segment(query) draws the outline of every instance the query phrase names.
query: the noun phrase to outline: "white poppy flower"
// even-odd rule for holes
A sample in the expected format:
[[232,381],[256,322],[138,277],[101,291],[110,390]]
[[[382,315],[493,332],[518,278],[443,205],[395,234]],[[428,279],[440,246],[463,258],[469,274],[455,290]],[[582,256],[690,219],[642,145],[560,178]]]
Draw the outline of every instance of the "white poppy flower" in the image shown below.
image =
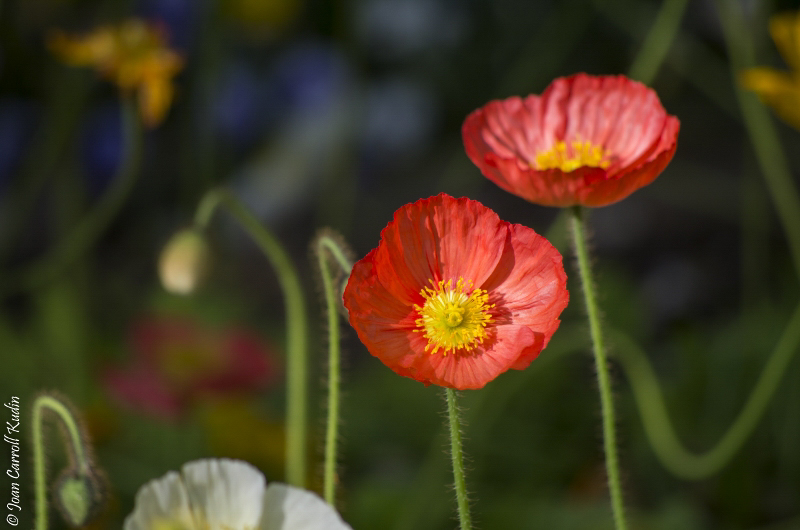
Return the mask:
[[180,473],[171,471],[162,477],[145,484],[137,494],[134,511],[125,519],[124,530],[353,530],[341,518],[335,510],[314,493],[280,483],[271,483],[268,487],[263,475],[254,467],[246,462],[226,459],[202,459],[185,464]]

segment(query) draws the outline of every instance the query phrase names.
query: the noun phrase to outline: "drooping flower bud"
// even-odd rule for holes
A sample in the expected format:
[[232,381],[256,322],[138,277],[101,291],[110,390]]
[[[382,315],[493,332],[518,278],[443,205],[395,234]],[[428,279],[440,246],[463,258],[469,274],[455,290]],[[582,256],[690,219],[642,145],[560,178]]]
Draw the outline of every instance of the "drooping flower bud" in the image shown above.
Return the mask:
[[82,474],[74,470],[70,470],[61,477],[54,487],[54,500],[65,521],[72,527],[82,527],[88,522],[102,504],[102,497],[101,490],[96,479],[90,474]]
[[[52,501],[56,506],[64,519],[71,527],[83,527],[103,509],[105,496],[102,487],[105,483],[103,476],[93,462],[92,448],[85,431],[82,420],[66,397],[53,393],[42,393],[34,400],[32,421],[33,425],[34,463],[37,469],[44,470],[46,466],[45,459],[47,448],[56,445],[53,440],[48,440],[44,438],[45,422],[56,420],[62,428],[63,444],[69,462],[59,478],[52,485]],[[36,528],[47,528],[47,486],[45,473],[42,471],[35,474]]]
[[174,235],[163,249],[159,261],[159,274],[161,282],[165,289],[171,293],[185,295],[192,293],[203,280],[208,271],[210,262],[210,250],[203,234],[198,229],[191,228],[182,230]]

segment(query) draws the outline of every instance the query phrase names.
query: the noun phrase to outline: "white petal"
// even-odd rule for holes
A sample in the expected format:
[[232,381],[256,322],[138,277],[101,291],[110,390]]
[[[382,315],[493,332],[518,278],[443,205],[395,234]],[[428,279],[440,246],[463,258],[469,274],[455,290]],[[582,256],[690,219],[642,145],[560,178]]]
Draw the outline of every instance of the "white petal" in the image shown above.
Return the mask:
[[262,501],[265,489],[265,480],[262,474],[253,466],[245,462],[226,459],[204,459],[185,464],[181,469],[185,485],[196,520],[205,522],[210,529],[229,528],[240,530],[257,528],[262,512]]
[[152,480],[139,489],[136,498],[134,511],[127,517],[124,523],[124,530],[149,530],[154,527],[157,522],[169,522],[182,525],[187,528],[193,528],[194,524],[187,493],[179,474],[171,470],[160,479]]
[[344,522],[336,511],[316,494],[305,490],[279,483],[271,483],[266,490],[263,501],[263,509],[264,513],[261,521],[260,530],[352,530],[352,528]]

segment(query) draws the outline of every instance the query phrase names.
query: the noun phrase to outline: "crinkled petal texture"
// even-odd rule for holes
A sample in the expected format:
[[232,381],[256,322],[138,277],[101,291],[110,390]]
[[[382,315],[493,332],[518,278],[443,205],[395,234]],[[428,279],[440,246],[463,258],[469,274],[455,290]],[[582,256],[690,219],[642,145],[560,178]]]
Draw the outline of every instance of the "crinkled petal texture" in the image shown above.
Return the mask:
[[[485,176],[504,189],[534,203],[560,207],[579,205],[594,207],[604,206],[623,199],[636,190],[652,182],[666,166],[675,152],[680,124],[677,118],[667,114],[654,91],[642,84],[622,76],[595,76],[578,74],[557,79],[541,94],[493,101],[471,113],[462,126],[462,136],[467,154]],[[541,168],[536,158],[554,150],[561,141],[569,147],[575,143],[587,143],[604,153],[603,164]]]
[[277,483],[267,486],[264,477],[256,468],[245,462],[226,459],[206,459],[187,463],[180,473],[172,472],[143,486],[137,494],[135,508],[123,524],[126,530],[350,530],[333,509],[314,493]]
[[[492,211],[476,201],[441,194],[401,207],[382,233],[379,246],[355,264],[344,293],[344,305],[348,309],[350,322],[369,352],[397,373],[424,383],[460,389],[480,388],[508,369],[524,369],[544,348],[560,323],[559,316],[569,301],[561,254],[544,238],[529,228],[504,222]],[[434,351],[419,322],[426,299],[420,291],[441,281],[455,283],[459,280],[488,294],[486,309],[491,319],[485,327],[485,340],[473,344],[471,349],[461,348],[449,351]]]

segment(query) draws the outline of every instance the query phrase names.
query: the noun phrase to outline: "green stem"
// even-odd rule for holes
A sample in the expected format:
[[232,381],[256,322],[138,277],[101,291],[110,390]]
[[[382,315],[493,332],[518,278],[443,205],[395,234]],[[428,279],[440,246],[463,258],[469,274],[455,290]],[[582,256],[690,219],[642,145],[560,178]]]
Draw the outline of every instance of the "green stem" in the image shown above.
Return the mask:
[[46,530],[48,525],[46,475],[45,464],[45,450],[43,438],[43,411],[47,409],[56,414],[64,426],[71,448],[71,454],[77,467],[77,472],[83,476],[91,476],[90,463],[81,432],[70,411],[62,402],[48,395],[41,395],[34,400],[33,411],[33,447],[34,469],[35,505],[35,530]]
[[[544,376],[543,371],[561,361],[567,353],[585,352],[586,341],[582,333],[583,326],[574,324],[562,323],[558,332],[547,346],[546,354],[540,355],[531,366],[502,385],[491,385],[472,396],[470,409],[465,412],[469,424],[479,425],[470,439],[472,446],[485,449],[494,445],[489,442],[492,436],[494,423],[513,401],[530,389],[536,378]],[[450,513],[439,499],[440,493],[438,489],[450,468],[442,457],[441,445],[446,438],[449,425],[443,425],[434,437],[422,464],[418,466],[416,476],[404,497],[403,508],[393,523],[392,530],[410,530],[425,526],[430,527],[437,527],[447,519]]]
[[274,268],[284,294],[287,325],[287,413],[286,454],[286,481],[290,484],[299,487],[305,487],[306,477],[307,351],[307,338],[308,326],[306,317],[305,298],[297,272],[287,253],[280,243],[243,204],[226,190],[216,189],[206,193],[199,205],[195,217],[195,224],[201,229],[205,230],[217,208],[222,206],[237,220],[245,231],[252,237]]
[[135,102],[126,97],[123,106],[123,120],[125,155],[114,180],[98,203],[62,241],[38,261],[26,267],[25,271],[17,274],[5,286],[4,294],[34,289],[54,279],[88,250],[102,235],[121,208],[133,188],[139,173],[142,147],[142,132]]
[[339,328],[336,299],[337,293],[334,286],[326,255],[326,251],[331,253],[345,272],[349,272],[353,267],[339,247],[330,237],[323,235],[316,240],[317,247],[316,252],[325,295],[327,316],[329,361],[328,394],[328,411],[326,435],[324,470],[324,498],[330,505],[335,506],[336,458],[336,447],[338,434],[339,416],[340,358],[340,345]]
[[336,260],[340,267],[349,275],[353,265],[349,258],[336,241],[327,235],[322,235],[318,240],[321,251],[324,246],[325,250],[329,251]]
[[579,270],[584,293],[592,340],[601,400],[603,420],[604,446],[611,501],[616,530],[623,530],[627,528],[624,511],[624,507],[618,462],[613,401],[610,377],[600,322],[599,312],[590,268],[588,247],[583,218],[583,210],[579,205],[572,208],[572,229]]
[[[774,205],[787,237],[797,276],[800,280],[800,199],[773,122],[767,110],[753,93],[743,90],[738,82],[734,81],[734,87],[749,137],[754,149]],[[735,2],[728,2],[717,0],[716,3],[723,29],[730,59],[732,73],[735,79],[741,70],[753,65],[754,52],[747,27]]]
[[655,21],[630,67],[628,75],[632,78],[640,81],[645,84],[651,84],[662,64],[677,33],[687,5],[689,0],[664,0]]
[[467,493],[463,459],[461,431],[456,391],[450,387],[445,389],[448,411],[450,432],[451,448],[451,455],[459,518],[460,526],[460,530],[471,530],[471,518],[469,508],[469,502]]
[[616,334],[615,341],[619,347],[619,359],[630,381],[646,434],[656,454],[664,467],[677,476],[691,480],[703,479],[717,472],[729,462],[752,433],[766,410],[800,344],[800,305],[798,305],[756,383],[741,412],[715,446],[702,454],[691,453],[681,443],[671,423],[655,373],[641,349],[623,334]]

